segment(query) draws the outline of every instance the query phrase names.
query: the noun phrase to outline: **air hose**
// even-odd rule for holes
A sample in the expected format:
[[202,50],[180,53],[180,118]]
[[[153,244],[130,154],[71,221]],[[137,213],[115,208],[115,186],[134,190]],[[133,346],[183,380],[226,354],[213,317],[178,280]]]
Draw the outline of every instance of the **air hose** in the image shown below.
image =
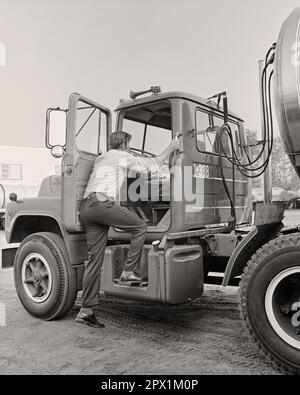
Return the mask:
[[[233,230],[236,225],[235,194],[234,188],[235,180],[235,168],[237,168],[241,174],[247,178],[252,179],[260,177],[266,170],[269,164],[273,147],[273,127],[272,110],[271,85],[273,74],[273,70],[268,74],[268,68],[274,63],[276,44],[273,44],[267,53],[261,81],[261,90],[263,106],[263,133],[262,140],[256,143],[255,146],[261,145],[260,150],[254,159],[250,158],[248,150],[249,146],[246,144],[241,147],[242,154],[239,158],[234,142],[232,131],[228,121],[229,117],[228,108],[228,100],[226,91],[212,97],[213,98],[218,97],[218,107],[222,96],[223,98],[223,103],[224,123],[218,131],[217,136],[220,148],[219,151],[219,159],[220,173],[225,191],[230,203],[231,211],[231,218],[229,218],[229,225]],[[231,193],[225,176],[223,163],[224,157],[232,164],[233,170],[233,190]],[[231,157],[223,146],[224,136],[226,134],[230,142],[231,150]],[[261,164],[261,158],[264,158]],[[264,156],[265,151],[267,151],[266,155]]]

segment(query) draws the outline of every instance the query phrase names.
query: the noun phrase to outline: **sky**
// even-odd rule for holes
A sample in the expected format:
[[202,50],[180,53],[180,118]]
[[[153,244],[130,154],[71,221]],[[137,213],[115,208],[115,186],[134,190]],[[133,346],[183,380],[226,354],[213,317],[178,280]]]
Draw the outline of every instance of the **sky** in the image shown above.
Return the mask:
[[[43,147],[45,131],[45,112],[48,107],[59,106],[66,108],[71,92],[77,92],[113,110],[118,104],[120,98],[128,98],[129,90],[143,90],[155,85],[161,85],[163,91],[185,91],[204,97],[226,90],[228,94],[230,108],[245,120],[247,128],[260,130],[260,118],[258,60],[264,57],[271,44],[276,41],[282,24],[292,10],[300,5],[296,0],[159,0],[0,0],[0,141],[0,145],[13,145]],[[5,64],[1,60],[4,51],[6,55]]]

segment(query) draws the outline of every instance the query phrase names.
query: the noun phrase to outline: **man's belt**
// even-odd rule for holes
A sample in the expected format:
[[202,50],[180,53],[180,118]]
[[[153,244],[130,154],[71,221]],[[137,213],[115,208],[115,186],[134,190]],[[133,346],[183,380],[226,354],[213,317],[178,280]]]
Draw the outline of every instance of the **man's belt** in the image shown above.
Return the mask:
[[90,194],[84,199],[84,203],[85,202],[91,199],[96,199],[101,202],[111,201],[113,202],[116,200],[112,197],[109,197],[103,193],[101,192],[94,192]]

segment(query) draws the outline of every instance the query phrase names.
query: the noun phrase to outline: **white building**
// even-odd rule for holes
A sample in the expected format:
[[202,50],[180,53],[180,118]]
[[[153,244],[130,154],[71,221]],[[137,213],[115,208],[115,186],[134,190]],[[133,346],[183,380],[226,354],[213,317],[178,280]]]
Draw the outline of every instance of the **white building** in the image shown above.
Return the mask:
[[60,168],[61,160],[53,158],[51,155],[50,150],[43,148],[24,147],[12,146],[0,146],[0,184],[11,185],[11,184],[28,185],[40,185],[43,179],[49,175],[60,174]]

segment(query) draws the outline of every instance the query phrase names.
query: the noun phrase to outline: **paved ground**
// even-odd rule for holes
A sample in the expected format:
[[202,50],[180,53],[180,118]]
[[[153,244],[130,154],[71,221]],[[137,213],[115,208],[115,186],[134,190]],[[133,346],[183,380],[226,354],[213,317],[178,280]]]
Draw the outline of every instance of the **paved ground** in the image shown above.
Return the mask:
[[0,271],[0,302],[5,303],[7,311],[7,326],[0,328],[0,374],[11,374],[47,373],[56,374],[272,374],[277,374],[274,370],[268,368],[248,343],[248,339],[241,328],[236,297],[236,290],[232,288],[225,290],[210,286],[203,297],[186,306],[178,307],[167,307],[156,304],[123,301],[110,299],[103,300],[98,312],[99,318],[107,325],[103,331],[83,326],[73,321],[79,308],[80,298],[68,315],[60,321],[46,322],[34,319],[21,307],[15,292],[12,279],[12,270]]
[[[80,295],[74,307],[63,320],[51,322],[44,322],[31,317],[20,304],[14,290],[12,270],[0,270],[0,303],[5,304],[7,314],[5,327],[0,327],[0,373],[7,374],[49,373],[54,374],[255,374],[278,374],[273,369],[268,367],[249,343],[238,314],[237,289],[207,286],[204,296],[188,305],[177,307],[167,307],[156,304],[108,299],[103,299],[97,313],[106,326],[105,330],[98,330],[75,323],[74,319],[80,304]],[[287,211],[285,223],[293,224],[300,223],[300,211],[293,212]],[[0,245],[3,244],[3,232],[0,232]]]

